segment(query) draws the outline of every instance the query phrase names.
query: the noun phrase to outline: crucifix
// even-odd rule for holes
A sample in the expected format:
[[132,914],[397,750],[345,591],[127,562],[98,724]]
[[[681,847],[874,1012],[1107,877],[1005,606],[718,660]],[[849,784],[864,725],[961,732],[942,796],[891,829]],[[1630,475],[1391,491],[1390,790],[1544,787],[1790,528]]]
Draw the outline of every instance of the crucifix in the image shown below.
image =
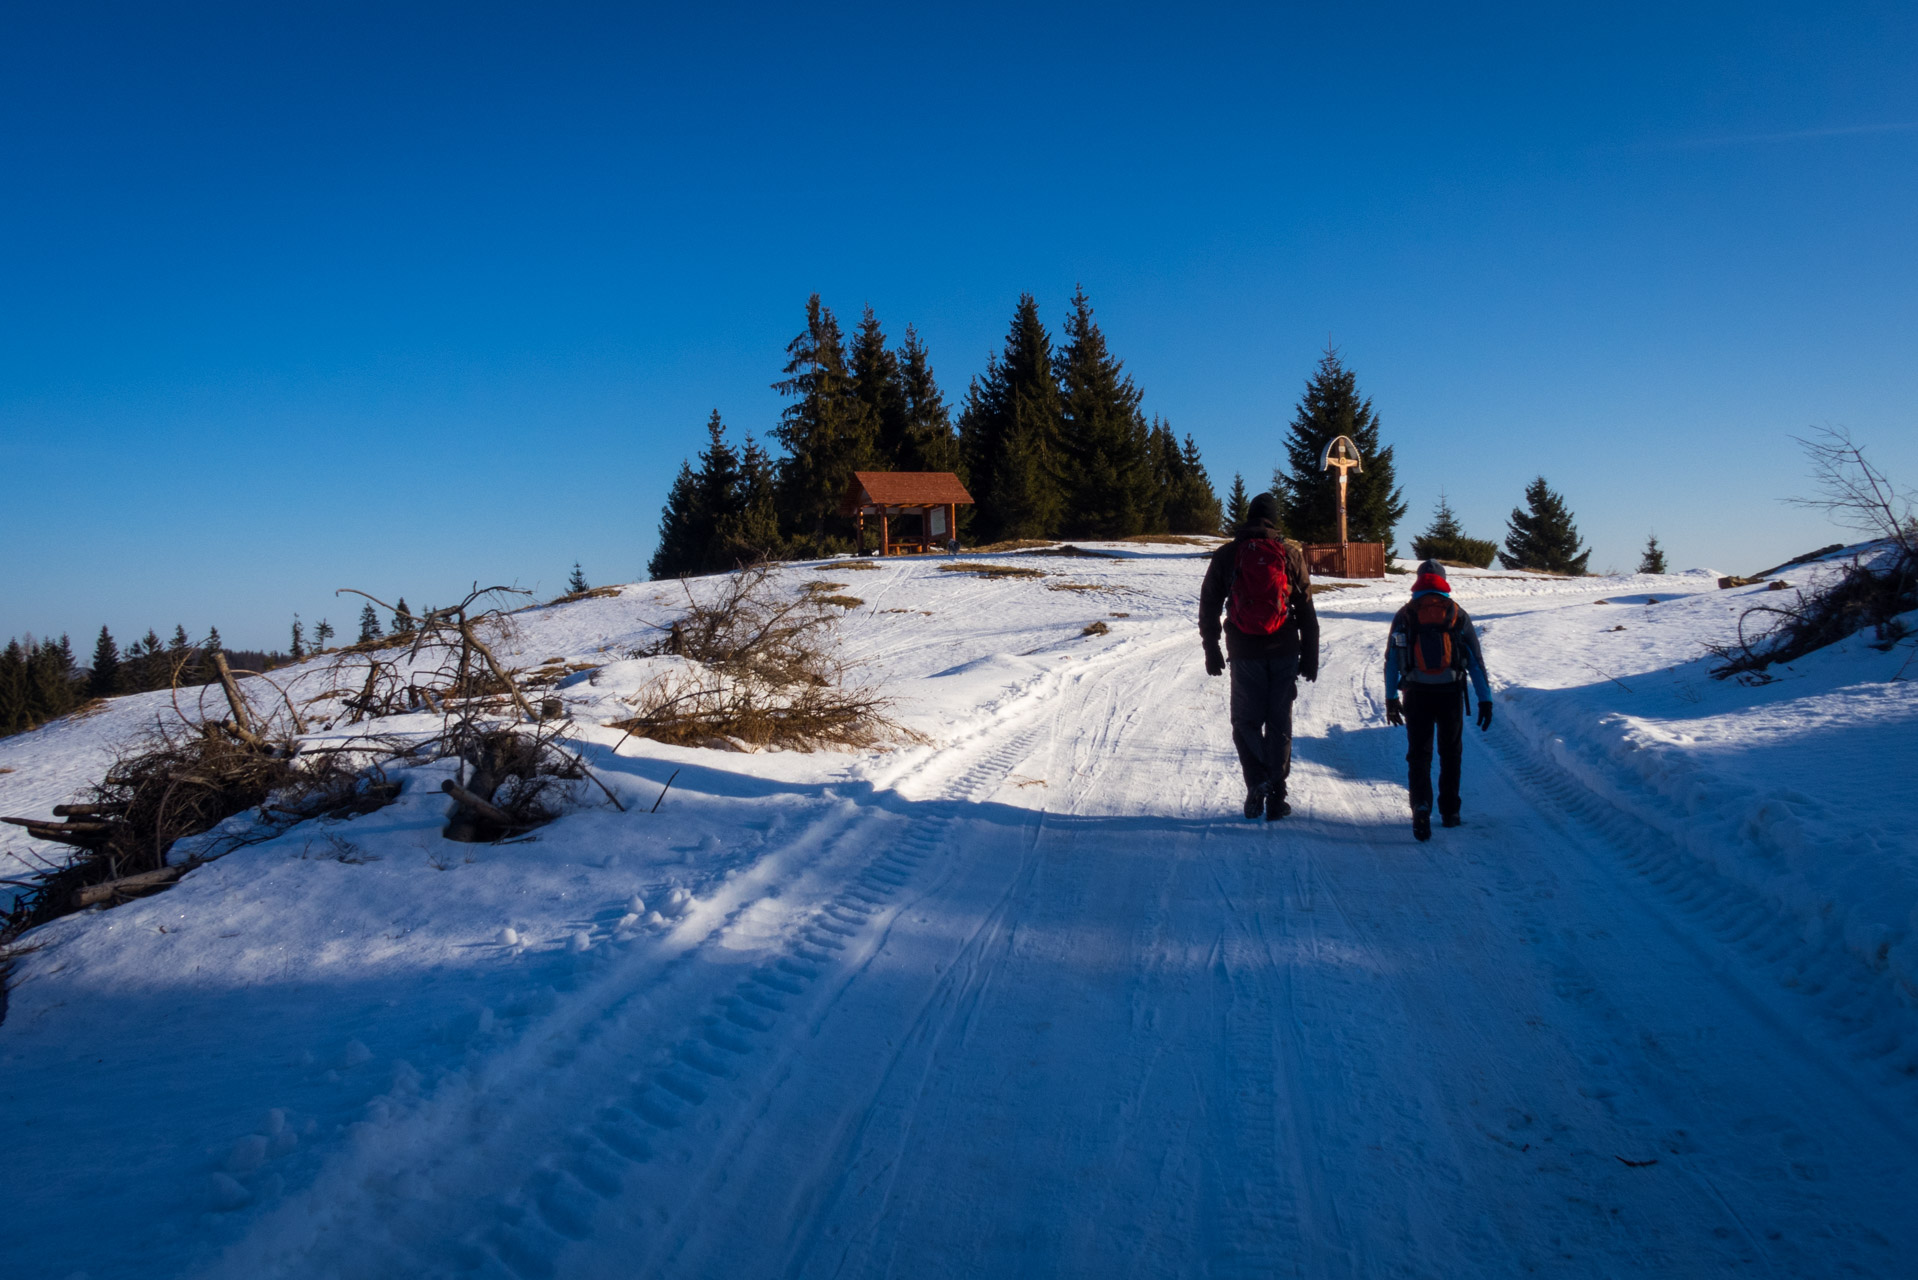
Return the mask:
[[1338,469],[1338,517],[1339,543],[1343,546],[1348,540],[1347,517],[1347,493],[1348,473],[1353,470],[1364,471],[1357,446],[1348,436],[1341,434],[1329,441],[1322,452],[1320,462],[1321,470]]

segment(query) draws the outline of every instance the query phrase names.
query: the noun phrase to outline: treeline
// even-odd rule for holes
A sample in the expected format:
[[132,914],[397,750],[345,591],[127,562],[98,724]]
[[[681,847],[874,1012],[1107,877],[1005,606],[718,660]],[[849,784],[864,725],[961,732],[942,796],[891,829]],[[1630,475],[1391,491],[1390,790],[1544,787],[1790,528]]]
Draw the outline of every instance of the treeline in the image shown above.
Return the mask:
[[788,345],[783,377],[772,386],[790,400],[772,434],[778,457],[749,437],[736,449],[717,410],[707,422],[707,447],[680,468],[662,514],[658,549],[649,566],[653,578],[723,570],[753,559],[812,556],[851,549],[855,529],[838,509],[854,471],[951,471],[966,484],[977,505],[961,509],[961,533],[972,542],[1061,537],[1118,538],[1149,533],[1217,533],[1222,513],[1192,436],[1181,441],[1166,422],[1143,415],[1141,392],[1108,347],[1084,290],[1075,292],[1057,351],[1031,294],[1021,296],[1003,347],[971,382],[955,421],[934,376],[927,350],[912,327],[894,348],[870,306],[849,342],[818,294],[808,300],[805,329]]
[[183,627],[177,625],[170,640],[163,640],[153,629],[122,650],[108,628],[102,627],[88,666],[78,665],[68,636],[37,641],[33,636],[10,640],[0,654],[0,737],[24,732],[66,714],[95,699],[170,688],[204,685],[218,679],[211,661],[213,652],[224,652],[232,669],[263,671],[288,660],[285,653],[224,649],[216,627],[202,642],[190,641]]

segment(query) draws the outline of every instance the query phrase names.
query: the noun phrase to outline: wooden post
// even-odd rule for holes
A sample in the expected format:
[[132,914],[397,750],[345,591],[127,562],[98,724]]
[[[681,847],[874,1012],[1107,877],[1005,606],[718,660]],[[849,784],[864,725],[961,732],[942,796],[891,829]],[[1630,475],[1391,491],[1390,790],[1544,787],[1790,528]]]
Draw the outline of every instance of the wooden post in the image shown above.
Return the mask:
[[857,544],[857,552],[862,558],[865,554],[865,545],[864,541],[865,527],[865,515],[862,509],[856,516]]
[[891,553],[889,527],[889,509],[881,508],[880,519],[881,557],[888,557]]
[[948,548],[957,543],[956,517],[956,503],[947,503],[946,508],[946,535]]

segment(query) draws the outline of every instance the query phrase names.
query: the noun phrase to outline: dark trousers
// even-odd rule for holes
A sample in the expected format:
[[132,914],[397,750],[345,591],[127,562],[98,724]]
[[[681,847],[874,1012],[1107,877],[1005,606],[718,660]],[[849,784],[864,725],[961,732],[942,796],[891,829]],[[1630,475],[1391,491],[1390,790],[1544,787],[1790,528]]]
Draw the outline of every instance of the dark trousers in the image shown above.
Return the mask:
[[1292,709],[1297,694],[1298,656],[1230,659],[1230,714],[1233,738],[1248,791],[1266,791],[1283,799],[1291,761]]
[[1433,799],[1430,767],[1436,738],[1439,767],[1438,809],[1442,816],[1456,815],[1460,809],[1461,756],[1465,714],[1464,687],[1459,683],[1436,685],[1407,682],[1400,686],[1404,717],[1409,740],[1408,752],[1410,801],[1413,808],[1431,810]]

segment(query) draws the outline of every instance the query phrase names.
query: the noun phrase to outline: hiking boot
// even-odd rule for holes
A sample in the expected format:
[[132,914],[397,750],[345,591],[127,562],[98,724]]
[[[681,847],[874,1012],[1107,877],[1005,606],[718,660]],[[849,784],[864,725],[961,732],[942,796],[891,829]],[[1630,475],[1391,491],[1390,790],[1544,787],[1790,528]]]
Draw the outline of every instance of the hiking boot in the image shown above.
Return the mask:
[[1266,821],[1277,821],[1291,814],[1292,808],[1283,796],[1275,793],[1270,793],[1265,797],[1264,814]]
[[1420,841],[1426,841],[1430,839],[1432,830],[1430,813],[1428,809],[1421,808],[1413,810],[1413,831],[1416,839]]
[[1266,801],[1265,792],[1261,789],[1249,789],[1244,804],[1244,817],[1249,820],[1258,820],[1264,812]]
[[1457,813],[1442,814],[1441,821],[1442,826],[1446,828],[1456,828],[1462,824],[1462,817]]

